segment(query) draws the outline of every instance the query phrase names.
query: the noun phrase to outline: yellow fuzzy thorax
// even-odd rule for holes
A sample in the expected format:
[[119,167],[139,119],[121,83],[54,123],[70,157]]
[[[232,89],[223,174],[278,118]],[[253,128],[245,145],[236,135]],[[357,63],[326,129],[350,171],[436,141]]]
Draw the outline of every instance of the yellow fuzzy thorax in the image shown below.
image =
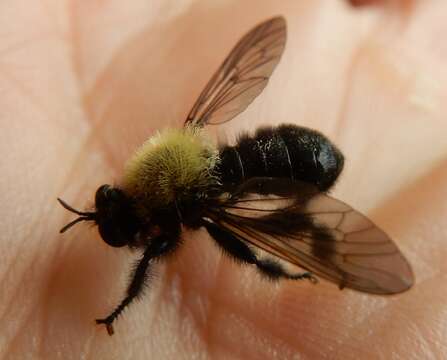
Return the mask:
[[125,171],[123,187],[132,197],[139,199],[146,209],[166,206],[176,201],[181,201],[199,192],[207,189],[211,185],[215,184],[216,180],[212,173],[214,167],[218,159],[218,150],[203,135],[202,130],[191,128],[182,129],[168,129],[154,136],[142,145],[128,162]]

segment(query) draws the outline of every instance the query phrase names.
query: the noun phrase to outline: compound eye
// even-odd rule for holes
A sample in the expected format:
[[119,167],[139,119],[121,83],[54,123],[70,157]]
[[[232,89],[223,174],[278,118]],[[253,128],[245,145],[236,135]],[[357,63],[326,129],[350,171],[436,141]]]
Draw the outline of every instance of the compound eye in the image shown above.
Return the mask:
[[129,240],[121,230],[119,227],[113,226],[113,224],[99,224],[98,227],[99,232],[103,240],[109,245],[113,247],[122,247],[128,245]]
[[109,196],[109,194],[111,187],[111,186],[106,184],[101,186],[97,189],[95,196],[95,202],[96,208],[102,208],[107,204],[107,200]]

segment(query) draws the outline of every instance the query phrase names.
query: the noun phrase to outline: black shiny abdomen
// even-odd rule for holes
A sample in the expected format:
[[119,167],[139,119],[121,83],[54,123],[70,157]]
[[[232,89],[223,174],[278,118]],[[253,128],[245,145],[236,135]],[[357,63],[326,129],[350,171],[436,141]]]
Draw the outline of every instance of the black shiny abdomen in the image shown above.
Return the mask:
[[277,127],[259,128],[252,137],[246,134],[240,136],[235,146],[225,146],[220,149],[220,155],[221,161],[217,169],[224,188],[230,190],[252,177],[284,177],[306,182],[316,185],[322,191],[326,191],[333,185],[343,168],[344,158],[340,151],[325,136],[314,130],[294,125],[282,125]]

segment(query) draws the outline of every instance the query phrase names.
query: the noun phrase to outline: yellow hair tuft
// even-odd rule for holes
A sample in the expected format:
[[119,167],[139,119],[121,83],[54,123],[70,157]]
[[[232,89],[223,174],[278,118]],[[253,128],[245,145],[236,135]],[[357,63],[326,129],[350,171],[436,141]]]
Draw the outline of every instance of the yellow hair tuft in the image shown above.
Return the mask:
[[171,204],[176,200],[180,201],[207,189],[218,181],[213,175],[212,171],[218,160],[218,150],[203,135],[201,129],[189,128],[182,129],[168,129],[151,138],[141,146],[127,164],[124,179],[123,187],[133,196],[144,198],[148,208],[162,207]]

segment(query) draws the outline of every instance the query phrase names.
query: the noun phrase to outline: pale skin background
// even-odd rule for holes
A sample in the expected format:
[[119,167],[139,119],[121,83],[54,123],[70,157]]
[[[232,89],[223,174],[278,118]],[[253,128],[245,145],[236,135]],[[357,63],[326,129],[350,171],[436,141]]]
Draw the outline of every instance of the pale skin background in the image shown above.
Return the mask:
[[[356,10],[340,0],[240,1],[76,1],[17,1],[0,3],[0,147],[1,151],[0,264],[0,357],[7,359],[41,358],[46,359],[265,359],[366,358],[438,359],[447,357],[447,111],[447,2],[439,0],[409,1],[381,1],[370,7]],[[417,280],[412,291],[393,297],[370,296],[339,288],[324,281],[317,285],[290,281],[273,284],[261,279],[254,269],[238,266],[223,257],[204,233],[186,234],[183,248],[165,265],[159,266],[149,292],[120,317],[110,338],[103,327],[94,326],[94,318],[106,316],[123,296],[130,264],[138,255],[107,247],[95,230],[83,223],[61,237],[57,230],[73,217],[55,202],[58,195],[79,209],[91,206],[95,188],[104,183],[118,183],[123,165],[134,149],[159,128],[180,125],[204,85],[238,39],[256,23],[277,14],[285,14],[290,29],[285,54],[263,95],[229,126],[210,129],[231,138],[235,132],[265,124],[291,122],[318,129],[335,141],[346,155],[346,168],[332,194],[367,214],[390,234],[413,265]]]

